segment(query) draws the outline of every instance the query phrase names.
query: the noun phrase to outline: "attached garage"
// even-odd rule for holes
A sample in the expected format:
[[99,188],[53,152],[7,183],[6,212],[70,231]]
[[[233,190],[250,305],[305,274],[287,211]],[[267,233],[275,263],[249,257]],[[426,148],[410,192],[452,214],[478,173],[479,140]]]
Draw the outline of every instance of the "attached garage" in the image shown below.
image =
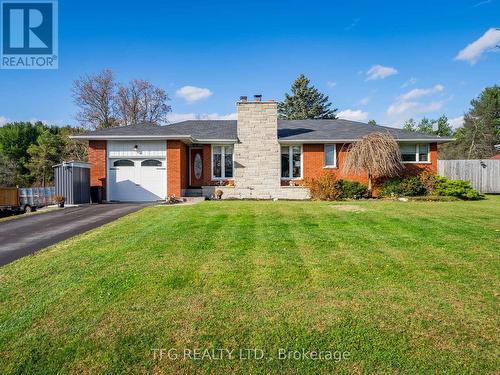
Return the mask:
[[109,201],[136,202],[156,201],[165,199],[167,194],[166,157],[166,141],[110,141],[108,144],[108,171],[107,188]]

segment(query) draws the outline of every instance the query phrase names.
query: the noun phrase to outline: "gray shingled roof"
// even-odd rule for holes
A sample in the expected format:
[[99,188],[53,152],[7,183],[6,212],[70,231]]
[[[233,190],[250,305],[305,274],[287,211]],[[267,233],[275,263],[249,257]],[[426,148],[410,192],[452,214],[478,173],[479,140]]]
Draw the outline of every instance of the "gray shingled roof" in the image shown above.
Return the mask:
[[438,140],[443,141],[450,140],[452,138],[440,137],[423,133],[412,132],[401,129],[377,125],[372,125],[364,123],[341,119],[333,120],[278,120],[278,136],[281,141],[301,141],[324,140],[339,140],[350,141],[359,139],[373,132],[378,132],[389,133],[397,140]]
[[[335,120],[278,120],[278,137],[280,141],[300,142],[323,141],[350,141],[359,139],[366,135],[375,131],[389,133],[398,140],[405,141],[448,141],[452,138],[434,136],[422,133],[411,132],[400,129],[368,124],[346,120],[337,119]],[[237,120],[189,120],[165,126],[157,126],[146,124],[105,129],[90,132],[74,138],[86,139],[112,137],[131,137],[135,136],[168,137],[175,137],[190,138],[194,141],[207,140],[237,140]]]

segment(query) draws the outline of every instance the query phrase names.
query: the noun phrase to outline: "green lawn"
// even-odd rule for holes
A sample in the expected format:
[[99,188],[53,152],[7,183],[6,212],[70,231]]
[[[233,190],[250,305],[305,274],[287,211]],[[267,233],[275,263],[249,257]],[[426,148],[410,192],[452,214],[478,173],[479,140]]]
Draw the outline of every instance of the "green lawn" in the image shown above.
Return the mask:
[[[349,202],[367,210],[362,212],[338,211],[325,202],[207,202],[193,206],[150,207],[0,269],[0,373],[75,373],[164,373],[168,374],[237,372],[244,373],[493,373],[499,370],[500,327],[499,306],[500,276],[500,196],[477,202]],[[349,353],[340,361],[325,359],[279,360],[278,349],[297,350]],[[236,349],[231,359],[183,359],[184,349],[220,349]],[[154,358],[156,348],[175,349],[180,359]],[[240,359],[238,349],[256,348],[263,359]]]

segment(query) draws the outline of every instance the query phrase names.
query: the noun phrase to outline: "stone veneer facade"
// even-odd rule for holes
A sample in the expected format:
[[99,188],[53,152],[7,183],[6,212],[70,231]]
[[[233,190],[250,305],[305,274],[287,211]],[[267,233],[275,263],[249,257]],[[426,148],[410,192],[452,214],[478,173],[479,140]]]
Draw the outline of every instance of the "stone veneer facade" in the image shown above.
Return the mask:
[[[309,199],[309,189],[301,187],[281,187],[280,156],[280,145],[278,141],[277,108],[277,102],[237,102],[237,133],[239,142],[234,145],[234,187],[217,187],[224,192],[223,198],[228,199]],[[205,193],[216,189],[213,187],[207,187]]]

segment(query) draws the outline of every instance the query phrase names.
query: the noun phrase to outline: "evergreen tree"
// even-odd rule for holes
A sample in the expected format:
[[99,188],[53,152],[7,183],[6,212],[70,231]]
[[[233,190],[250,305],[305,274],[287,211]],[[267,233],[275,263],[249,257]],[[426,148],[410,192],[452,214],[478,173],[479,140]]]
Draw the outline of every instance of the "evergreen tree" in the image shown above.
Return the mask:
[[64,141],[59,134],[54,134],[49,130],[45,130],[38,138],[36,144],[33,144],[28,147],[28,153],[31,157],[29,164],[29,168],[35,182],[43,187],[52,182],[53,180],[53,173],[52,166],[62,161],[64,146]]
[[412,131],[412,132],[416,131],[416,124],[415,122],[411,117],[408,121],[407,119],[403,125],[403,129],[408,131]]
[[463,134],[458,141],[459,145],[464,151],[464,156],[468,159],[473,159],[488,158],[495,155],[495,150],[494,145],[500,143],[500,86],[496,86],[485,88],[478,98],[471,101],[471,108],[464,118]]
[[428,134],[442,136],[453,136],[453,130],[451,126],[448,122],[447,116],[443,115],[436,120],[424,117],[418,124],[412,119],[407,120],[403,125],[403,129],[414,132],[418,132]]
[[374,125],[373,126],[377,125],[376,120],[372,119],[368,121],[369,126],[370,125]]
[[329,97],[324,94],[319,92],[313,85],[310,85],[310,81],[302,73],[294,82],[291,88],[292,94],[285,93],[285,100],[279,104],[278,110],[280,119],[292,120],[315,119],[335,119],[337,109],[331,109],[331,104],[329,101]]

